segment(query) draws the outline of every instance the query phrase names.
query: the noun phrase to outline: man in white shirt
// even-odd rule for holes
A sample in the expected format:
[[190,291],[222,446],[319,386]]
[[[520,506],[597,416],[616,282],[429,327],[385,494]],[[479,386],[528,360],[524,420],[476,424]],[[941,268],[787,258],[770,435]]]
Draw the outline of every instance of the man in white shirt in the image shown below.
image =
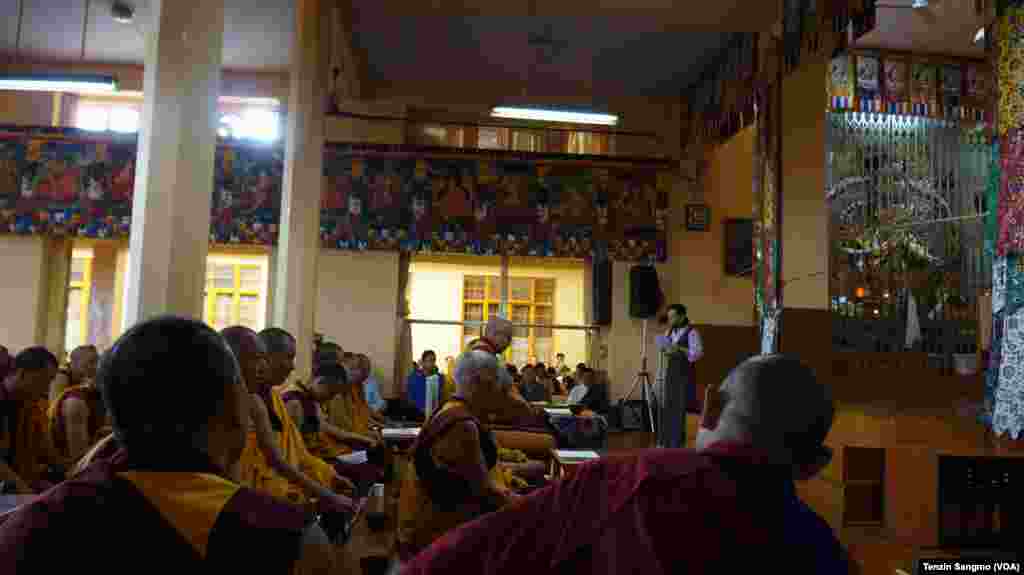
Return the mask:
[[697,400],[695,363],[703,356],[703,347],[699,332],[689,323],[686,307],[681,304],[674,304],[668,307],[668,316],[670,327],[666,335],[669,346],[663,350],[667,361],[663,386],[658,398],[660,411],[658,419],[657,446],[665,448],[676,448],[685,447],[686,415],[689,410],[700,414],[700,407]]

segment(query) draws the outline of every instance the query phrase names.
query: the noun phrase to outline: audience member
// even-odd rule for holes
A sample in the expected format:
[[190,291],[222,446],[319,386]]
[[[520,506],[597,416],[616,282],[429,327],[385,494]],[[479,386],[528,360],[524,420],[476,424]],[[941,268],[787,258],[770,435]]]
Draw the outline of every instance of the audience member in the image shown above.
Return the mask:
[[[843,574],[857,571],[827,524],[797,497],[794,482],[815,476],[829,461],[832,453],[823,443],[832,423],[835,409],[827,386],[816,380],[811,370],[793,358],[777,355],[753,358],[738,365],[720,386],[708,387],[696,452],[684,449],[649,450],[636,454],[603,458],[580,466],[573,476],[518,501],[509,507],[449,533],[405,566],[405,574],[448,573],[500,574],[587,573],[600,574],[739,573],[757,570],[770,563],[786,564],[786,572],[806,574]],[[680,540],[679,525],[699,525]]]
[[448,531],[485,513],[498,509],[510,500],[510,495],[495,482],[493,474],[498,462],[498,447],[492,435],[478,417],[477,405],[489,403],[491,397],[505,395],[505,389],[498,381],[499,365],[495,354],[483,351],[468,351],[457,359],[454,377],[458,391],[425,424],[413,449],[413,465],[408,468],[400,492],[398,535],[401,556],[408,558]]
[[67,368],[59,370],[51,385],[49,393],[49,401],[52,403],[57,401],[64,390],[70,387],[89,385],[95,377],[99,360],[99,354],[97,348],[92,345],[85,345],[75,348],[70,354],[70,360]]
[[12,483],[18,492],[29,493],[45,489],[50,479],[50,467],[55,461],[55,455],[49,442],[48,423],[46,416],[46,395],[58,369],[56,357],[44,347],[30,347],[17,354],[14,360],[14,369],[0,384],[0,481]]
[[[406,380],[406,392],[408,401],[415,405],[423,416],[429,417],[430,413],[426,413],[428,403],[436,407],[440,406],[442,391],[445,385],[445,375],[440,372],[436,365],[436,353],[432,350],[426,350],[422,353],[417,369],[410,373]],[[432,398],[428,398],[428,378],[432,376],[438,376],[438,385]]]
[[[129,532],[135,541],[144,541],[145,555],[170,572],[334,573],[357,573],[356,566],[334,550],[321,529],[311,524],[305,511],[226,480],[226,469],[236,462],[245,445],[247,400],[236,360],[222,338],[205,325],[188,319],[162,318],[135,325],[118,340],[101,364],[97,380],[112,417],[118,450],[110,460],[97,460],[78,476],[59,485],[0,524],[0,573],[59,573],[74,569],[96,570],[115,574],[139,572],[139,561],[109,556],[112,535]],[[16,393],[46,394],[52,375],[29,384],[22,381],[15,389]],[[50,370],[51,359],[37,352],[36,371]],[[167,393],[165,382],[180,386],[175,393]]]
[[294,357],[295,343],[284,330],[264,331],[262,337],[247,327],[233,326],[220,332],[234,353],[240,368],[242,380],[249,393],[248,426],[247,440],[244,451],[231,471],[242,484],[289,502],[300,504],[315,499],[328,511],[344,511],[353,509],[352,500],[334,493],[329,487],[349,483],[338,475],[330,465],[311,454],[306,448],[299,430],[286,409],[280,395],[272,389],[291,373],[282,367],[288,363],[278,358],[278,362],[268,361],[266,342],[272,341],[277,354]]
[[554,368],[558,377],[563,377],[572,373],[572,369],[564,362],[566,358],[564,353],[557,353],[556,356],[556,362]]

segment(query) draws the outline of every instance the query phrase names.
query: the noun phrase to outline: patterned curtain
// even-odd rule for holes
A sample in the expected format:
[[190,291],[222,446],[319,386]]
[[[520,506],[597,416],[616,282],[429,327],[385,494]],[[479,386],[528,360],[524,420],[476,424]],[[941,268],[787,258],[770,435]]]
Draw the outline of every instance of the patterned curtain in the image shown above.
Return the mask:
[[999,5],[999,16],[994,27],[995,49],[990,52],[994,69],[998,71],[996,120],[998,127],[995,140],[999,154],[999,163],[992,169],[1000,171],[990,179],[989,196],[997,198],[997,221],[989,231],[987,245],[994,248],[992,308],[993,306],[992,348],[986,384],[986,406],[989,410],[993,433],[1020,441],[1024,427],[1024,6],[1022,0],[1003,0]]

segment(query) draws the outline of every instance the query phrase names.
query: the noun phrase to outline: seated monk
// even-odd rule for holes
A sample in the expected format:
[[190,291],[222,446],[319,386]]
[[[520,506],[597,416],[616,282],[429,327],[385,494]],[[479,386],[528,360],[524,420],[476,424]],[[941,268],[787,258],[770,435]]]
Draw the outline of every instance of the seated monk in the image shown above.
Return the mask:
[[353,446],[363,449],[373,447],[374,443],[368,442],[361,436],[344,431],[330,423],[323,407],[348,386],[347,373],[340,363],[324,360],[316,364],[312,381],[308,386],[298,381],[288,384],[282,392],[281,397],[293,421],[297,422],[307,449],[314,455],[331,463],[339,474],[356,482],[360,492],[366,491],[372,484],[383,480],[383,470],[369,463],[361,464],[352,464],[336,461],[337,456],[352,453]]
[[97,348],[92,345],[83,345],[74,349],[70,354],[68,367],[59,370],[50,387],[49,400],[51,404],[56,402],[64,390],[70,387],[89,385],[95,377],[99,360],[99,354]]
[[31,347],[17,354],[14,360],[14,369],[0,384],[0,480],[13,485],[18,493],[33,493],[49,487],[48,479],[62,479],[50,476],[49,466],[55,462],[54,454],[50,445],[46,417],[46,397],[50,384],[56,375],[58,364],[55,356],[44,347]]
[[372,368],[369,358],[365,354],[344,353],[343,361],[348,377],[348,387],[332,400],[329,406],[329,419],[333,425],[349,433],[371,447],[377,447],[381,441],[379,430],[384,423],[383,419],[371,410],[366,400],[363,385],[368,378]]
[[90,378],[85,385],[75,385],[64,389],[56,400],[50,404],[48,415],[50,439],[57,456],[69,467],[82,458],[97,441],[109,434],[106,414],[101,394]]
[[829,462],[831,453],[823,443],[835,417],[829,387],[816,380],[811,370],[794,359],[776,355],[755,357],[739,365],[720,386],[709,387],[695,452],[687,449],[645,450],[635,454],[607,457],[581,465],[571,477],[520,499],[507,508],[450,533],[406,565],[403,574],[472,573],[481,575],[512,574],[584,573],[600,575],[698,573],[753,573],[770,564],[784,565],[787,573],[831,575],[858,572],[827,524],[797,497],[794,481],[813,477]]
[[354,509],[353,501],[333,492],[331,488],[340,485],[351,487],[350,483],[337,475],[331,466],[309,453],[296,426],[289,415],[278,393],[272,390],[267,374],[267,361],[263,340],[251,329],[241,326],[226,328],[221,333],[238,360],[243,380],[249,392],[249,429],[246,446],[240,459],[231,470],[242,484],[287,501],[301,504],[316,498],[324,505],[334,510],[349,511]]
[[404,558],[410,558],[449,530],[506,505],[513,496],[494,481],[498,458],[498,446],[486,426],[475,415],[477,405],[492,396],[506,393],[498,380],[498,363],[494,354],[478,351],[469,351],[460,356],[455,366],[456,395],[437,409],[424,425],[412,449],[414,465],[408,467],[400,490],[398,517],[399,554]]
[[[0,526],[0,573],[63,573],[76,568],[114,574],[139,573],[141,563],[133,558],[113,558],[112,541],[123,539],[122,532],[143,543],[148,560],[173,573],[358,573],[356,564],[334,549],[308,512],[228,480],[225,470],[237,460],[245,444],[247,400],[237,363],[224,341],[211,328],[190,319],[160,318],[136,325],[122,336],[102,362],[96,379],[110,410],[118,449],[113,458],[97,460],[78,476],[64,482],[13,513]],[[175,382],[177,393],[168,393],[165,382]]]

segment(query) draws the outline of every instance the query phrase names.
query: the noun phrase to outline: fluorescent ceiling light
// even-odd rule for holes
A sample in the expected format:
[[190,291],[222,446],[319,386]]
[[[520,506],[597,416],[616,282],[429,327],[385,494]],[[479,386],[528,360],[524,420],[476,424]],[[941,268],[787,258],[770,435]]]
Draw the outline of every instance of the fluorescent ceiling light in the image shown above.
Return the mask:
[[0,76],[0,90],[59,92],[94,93],[108,93],[117,91],[117,82],[113,77],[107,76],[50,75],[10,75],[8,76]]
[[984,26],[975,33],[974,40],[975,45],[980,45],[984,43],[986,35]]
[[576,112],[512,107],[494,107],[491,113],[492,117],[500,118],[568,123],[581,124],[591,124],[613,126],[618,124],[618,117],[614,115],[595,113]]

